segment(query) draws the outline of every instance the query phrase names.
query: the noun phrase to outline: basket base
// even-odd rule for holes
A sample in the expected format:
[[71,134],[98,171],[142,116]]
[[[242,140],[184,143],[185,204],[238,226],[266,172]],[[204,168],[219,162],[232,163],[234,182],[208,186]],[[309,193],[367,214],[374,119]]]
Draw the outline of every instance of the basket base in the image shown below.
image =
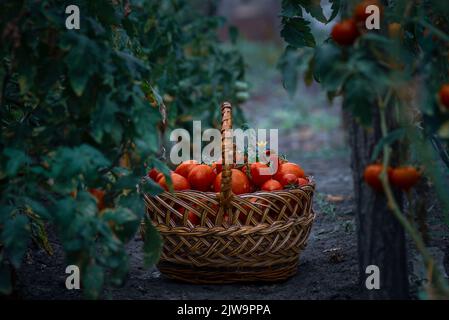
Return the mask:
[[297,274],[298,262],[286,265],[258,268],[219,268],[205,267],[199,268],[182,265],[166,262],[162,262],[157,265],[160,272],[165,276],[171,279],[194,284],[214,284],[237,283],[260,282],[277,282],[284,281]]

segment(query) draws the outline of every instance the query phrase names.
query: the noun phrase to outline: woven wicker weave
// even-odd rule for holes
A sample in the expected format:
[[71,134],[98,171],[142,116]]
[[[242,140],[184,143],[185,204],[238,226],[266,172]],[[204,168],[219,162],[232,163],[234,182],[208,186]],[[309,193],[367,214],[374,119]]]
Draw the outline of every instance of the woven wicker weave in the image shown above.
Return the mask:
[[[220,283],[256,281],[276,281],[285,280],[296,273],[300,251],[305,247],[315,216],[311,208],[314,189],[313,183],[299,188],[282,190],[271,192],[258,192],[240,195],[233,195],[231,189],[231,168],[229,164],[223,163],[222,184],[220,193],[193,191],[166,192],[154,197],[144,195],[148,215],[164,239],[163,251],[158,266],[160,272],[171,278],[194,283]],[[232,152],[232,137],[227,129],[232,128],[231,107],[229,103],[222,103],[222,131],[223,159],[227,159],[224,152]],[[194,226],[188,219],[189,214],[195,214],[199,219],[199,224]]]

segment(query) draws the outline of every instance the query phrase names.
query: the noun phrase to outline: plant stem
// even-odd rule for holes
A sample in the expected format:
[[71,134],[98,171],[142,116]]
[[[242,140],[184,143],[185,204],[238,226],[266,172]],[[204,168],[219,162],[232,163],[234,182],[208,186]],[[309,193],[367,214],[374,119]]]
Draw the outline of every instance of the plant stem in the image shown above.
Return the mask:
[[[426,267],[430,276],[429,280],[430,284],[434,284],[439,293],[447,297],[449,296],[449,288],[445,279],[435,264],[433,258],[429,252],[419,232],[410,222],[401,211],[395,198],[388,178],[387,171],[391,155],[391,150],[389,146],[385,145],[383,149],[383,169],[380,177],[388,203],[388,206],[393,214],[411,237],[422,256]],[[380,103],[380,113],[382,134],[385,138],[387,134],[387,124],[385,114],[385,103]]]

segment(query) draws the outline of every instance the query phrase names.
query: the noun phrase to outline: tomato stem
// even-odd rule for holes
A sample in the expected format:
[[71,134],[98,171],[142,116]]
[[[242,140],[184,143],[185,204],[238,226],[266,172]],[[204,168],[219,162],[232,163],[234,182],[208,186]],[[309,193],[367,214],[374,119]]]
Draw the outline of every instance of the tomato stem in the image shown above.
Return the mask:
[[[383,168],[380,177],[388,203],[388,205],[393,214],[396,218],[398,220],[415,243],[418,250],[423,258],[425,266],[427,267],[429,278],[429,286],[433,284],[440,294],[447,297],[449,296],[449,287],[445,279],[440,271],[435,264],[433,258],[425,245],[424,241],[419,232],[410,222],[405,216],[400,209],[394,195],[388,178],[387,171],[391,156],[391,148],[386,144],[383,148]],[[383,137],[386,137],[388,133],[385,111],[388,102],[391,97],[391,89],[390,89],[385,100],[383,101],[379,99],[379,103],[381,127]],[[428,291],[432,291],[429,287]]]

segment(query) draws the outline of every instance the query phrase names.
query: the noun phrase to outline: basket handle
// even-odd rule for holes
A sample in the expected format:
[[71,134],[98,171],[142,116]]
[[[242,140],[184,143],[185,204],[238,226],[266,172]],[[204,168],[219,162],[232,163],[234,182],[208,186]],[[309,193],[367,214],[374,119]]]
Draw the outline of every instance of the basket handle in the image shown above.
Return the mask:
[[222,119],[221,134],[222,160],[222,165],[223,167],[222,172],[221,189],[219,197],[220,203],[225,209],[229,207],[231,200],[233,196],[232,191],[232,174],[231,167],[233,160],[233,151],[234,147],[233,143],[232,126],[232,105],[228,102],[223,102],[221,106]]

